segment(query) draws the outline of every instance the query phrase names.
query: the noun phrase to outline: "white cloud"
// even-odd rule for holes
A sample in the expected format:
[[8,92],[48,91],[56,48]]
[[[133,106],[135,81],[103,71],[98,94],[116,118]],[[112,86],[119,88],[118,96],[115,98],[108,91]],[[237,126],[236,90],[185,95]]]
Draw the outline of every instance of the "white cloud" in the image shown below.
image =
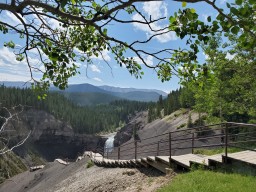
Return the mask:
[[[146,64],[150,66],[153,66],[153,57],[151,55],[147,55],[149,56],[143,58]],[[134,60],[140,64],[143,64],[142,60],[138,57],[136,57],[138,56],[134,57]]]
[[5,66],[3,59],[0,59],[0,66]]
[[0,71],[0,81],[25,81],[25,82],[30,80],[29,76],[26,75],[28,74],[22,74],[24,75],[20,74],[15,74],[1,73]]
[[[26,80],[26,81],[30,79],[30,74],[28,66],[26,62],[26,60],[24,60],[20,62],[16,60],[16,56],[15,55],[11,50],[6,47],[2,47],[1,49],[0,47],[0,67],[1,65],[0,71],[2,80],[8,80],[12,81],[19,80]],[[39,67],[40,62],[37,58],[33,57],[33,58],[29,56],[28,58],[30,62],[30,65],[34,67]],[[40,73],[35,70],[32,75],[36,78],[37,78]]]
[[111,58],[109,54],[110,54],[110,50],[109,52],[107,49],[103,50],[101,53],[103,54],[99,54],[97,58],[94,54],[91,58],[99,60],[102,60],[111,61]]
[[[165,2],[161,1],[150,1],[152,2],[147,2],[143,3],[143,5],[142,9],[144,13],[144,14],[148,19],[151,18],[151,20],[156,19],[163,17],[166,17],[168,13],[167,10],[167,5]],[[168,26],[168,24],[162,24],[162,22],[158,21],[151,24],[150,23],[150,27],[148,25],[139,23],[133,23],[133,25],[135,28],[135,29],[143,31],[146,33],[147,37],[151,36],[157,33],[157,32],[152,31],[150,28],[151,27],[154,30],[159,30],[164,28]],[[164,43],[172,40],[176,40],[177,39],[177,35],[176,37],[175,32],[168,32],[168,29],[165,30],[161,32],[167,32],[167,33],[160,35],[159,35],[155,37],[159,42]],[[132,16],[133,21],[134,20],[143,21],[145,20],[137,13]]]
[[161,17],[167,17],[168,12],[167,11],[167,4],[165,2],[159,1],[150,1],[152,2],[147,2],[143,4],[143,9],[145,12],[146,13],[150,16],[150,14],[152,19],[157,19]]
[[91,65],[89,66],[92,71],[94,72],[101,73],[100,68],[99,70],[98,66],[94,65]]
[[229,60],[232,60],[235,56],[235,54],[233,54],[233,55],[228,52],[229,53],[227,53],[225,58]]
[[[106,48],[105,50],[101,51],[101,55],[99,52],[98,57],[96,55],[92,55],[91,58],[94,59],[99,60],[103,61],[101,60],[111,61],[110,52],[110,50],[109,52]],[[78,54],[82,55],[87,53],[85,53],[83,52],[77,48],[75,48],[75,50]]]
[[95,77],[93,78],[92,79],[99,82],[103,82],[101,81],[103,80],[97,77]]
[[0,47],[0,58],[7,62],[7,63],[16,64],[14,65],[19,64],[21,63],[17,61],[16,58],[15,54],[6,47],[2,47],[1,49]]
[[[11,21],[13,26],[14,25],[21,24],[21,21],[12,13],[8,11],[7,10],[6,15]],[[19,13],[18,15],[21,17],[22,17]]]

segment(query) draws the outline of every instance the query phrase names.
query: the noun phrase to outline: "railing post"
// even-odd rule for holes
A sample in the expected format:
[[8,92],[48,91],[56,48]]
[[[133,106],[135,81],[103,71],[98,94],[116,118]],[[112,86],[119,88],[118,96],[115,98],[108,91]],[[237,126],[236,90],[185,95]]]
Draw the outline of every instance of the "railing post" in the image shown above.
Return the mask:
[[118,160],[120,160],[120,147],[118,147]]
[[192,154],[194,154],[194,131],[192,134]]
[[137,159],[137,141],[135,141],[135,159]]
[[225,127],[225,163],[227,163],[228,149],[228,125],[226,122]]
[[106,149],[107,153],[107,159],[109,159],[108,156],[109,156],[108,153],[108,148],[106,148],[107,150]]
[[172,142],[171,137],[171,132],[169,132],[169,165],[171,168],[171,159],[172,151],[172,147],[171,144],[172,146],[171,140]]
[[159,149],[160,141],[158,141],[157,146],[157,156],[159,156]]

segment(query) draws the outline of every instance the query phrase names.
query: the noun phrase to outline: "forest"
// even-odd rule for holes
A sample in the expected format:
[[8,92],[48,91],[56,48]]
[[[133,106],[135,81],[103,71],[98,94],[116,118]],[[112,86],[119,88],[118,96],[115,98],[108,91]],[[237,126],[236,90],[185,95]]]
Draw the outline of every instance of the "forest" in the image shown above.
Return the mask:
[[[190,73],[194,73],[197,75],[188,75],[185,67],[179,71],[184,75],[180,82],[183,88],[171,92],[165,100],[159,99],[155,107],[149,108],[149,121],[151,121],[162,116],[160,112],[164,108],[164,115],[167,115],[180,108],[189,108],[196,111],[200,114],[206,114],[207,124],[217,123],[226,121],[233,122],[256,123],[256,80],[255,82],[256,73],[255,48],[249,45],[246,49],[237,40],[237,36],[233,34],[228,34],[229,43],[224,42],[221,35],[212,36],[209,40],[207,44],[201,46],[207,56],[206,61],[202,66],[202,71],[195,71],[192,64],[190,65],[191,69]],[[228,47],[232,47],[227,51],[223,48]],[[195,68],[198,63],[194,63]]]
[[5,107],[10,108],[20,104],[24,106],[26,110],[30,109],[31,107],[39,110],[43,110],[53,115],[57,118],[71,124],[74,129],[75,133],[80,133],[93,134],[101,132],[106,132],[115,131],[115,129],[121,126],[128,121],[130,117],[139,111],[147,110],[149,103],[143,102],[122,100],[114,101],[108,104],[91,106],[79,106],[75,104],[70,100],[66,99],[63,95],[56,92],[51,92],[47,93],[47,98],[39,100],[35,92],[31,89],[27,88],[23,89],[15,88],[8,88],[1,84],[0,89],[0,100]]

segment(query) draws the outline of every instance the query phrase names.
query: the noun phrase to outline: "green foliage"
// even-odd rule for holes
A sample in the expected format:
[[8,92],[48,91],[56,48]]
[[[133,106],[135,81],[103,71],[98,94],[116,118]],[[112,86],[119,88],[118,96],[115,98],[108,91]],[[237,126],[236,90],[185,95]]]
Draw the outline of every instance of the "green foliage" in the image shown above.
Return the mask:
[[[218,12],[216,19],[209,17],[207,19],[208,23],[199,20],[199,16],[196,11],[190,8],[184,8],[177,11],[174,15],[169,17],[170,24],[169,29],[175,31],[177,36],[185,40],[189,48],[186,52],[185,49],[182,53],[178,52],[178,56],[173,54],[171,61],[175,61],[177,64],[181,64],[182,68],[179,72],[180,76],[186,79],[188,77],[192,79],[198,76],[202,75],[207,76],[205,65],[197,65],[197,55],[199,52],[199,47],[203,44],[207,44],[212,36],[214,36],[219,33],[223,36],[225,36],[227,40],[219,45],[224,47],[228,50],[225,44],[232,40],[233,45],[240,45],[240,50],[247,51],[255,49],[256,39],[255,16],[256,8],[254,0],[250,1],[237,0],[233,3],[226,3],[226,7],[227,11],[221,8],[216,6],[216,2],[206,1],[210,6]],[[235,41],[233,36],[236,36]]]
[[177,127],[177,129],[181,129],[186,127],[187,125],[188,124],[185,123],[181,124],[181,125]]
[[189,113],[188,121],[187,126],[188,128],[192,128],[193,124],[191,116],[191,113]]
[[181,108],[192,108],[194,104],[194,93],[188,89],[186,88],[181,88],[174,91],[172,91],[168,94],[167,98],[164,99],[160,96],[159,100],[156,104],[152,104],[149,108],[148,115],[148,121],[151,122],[156,119],[162,117],[161,112],[162,108],[164,111],[163,111],[165,116],[170,114],[175,111]]
[[71,124],[74,129],[75,133],[84,133],[91,134],[98,133],[102,131],[107,132],[114,131],[121,124],[128,121],[128,115],[134,115],[138,111],[142,111],[148,109],[148,103],[144,102],[130,101],[122,100],[114,101],[109,104],[105,104],[94,106],[78,106],[71,101],[65,98],[63,95],[56,92],[49,92],[47,98],[47,99],[38,100],[33,90],[29,89],[7,88],[3,86],[0,86],[0,100],[4,102],[3,105],[9,108],[19,104],[26,106],[31,106],[26,109],[28,109],[31,107],[48,112],[53,115],[57,118],[61,120]]
[[[205,155],[209,156],[217,154],[223,154],[225,149],[223,148],[209,149],[201,148],[203,149],[197,148],[199,149],[194,149],[194,154],[198,154]],[[233,153],[242,151],[240,150],[242,149],[236,148],[228,147],[228,153]]]
[[211,119],[216,119],[217,116],[220,121],[226,121],[247,122],[251,119],[255,119],[256,111],[256,106],[255,108],[256,101],[254,95],[256,89],[256,85],[254,79],[256,72],[254,68],[256,63],[254,56],[255,48],[248,50],[243,49],[240,43],[237,43],[237,36],[231,35],[228,36],[232,41],[225,46],[232,46],[228,52],[223,50],[219,47],[221,43],[221,37],[217,36],[210,38],[208,44],[203,46],[203,50],[208,56],[205,66],[207,69],[207,75],[202,75],[198,74],[196,78],[192,80],[188,77],[183,83],[188,89],[192,90],[195,100],[194,108],[199,112],[206,112]]
[[86,163],[86,168],[92,168],[90,167],[94,166],[94,162],[92,160],[88,160],[87,165]]
[[[42,98],[46,97],[40,95],[52,84],[61,89],[66,89],[69,78],[79,73],[79,66],[75,63],[79,61],[88,64],[92,64],[93,58],[102,56],[104,50],[106,50],[112,53],[117,63],[121,66],[125,66],[129,72],[137,78],[141,78],[143,74],[141,63],[138,63],[134,57],[130,57],[131,53],[142,60],[142,63],[151,68],[156,68],[158,77],[163,81],[169,81],[178,68],[178,75],[183,78],[192,80],[204,76],[206,77],[210,75],[207,64],[198,63],[198,54],[202,44],[206,45],[214,35],[220,33],[225,41],[221,45],[228,51],[232,50],[225,45],[231,41],[235,45],[239,45],[241,50],[245,52],[255,49],[256,40],[255,15],[256,9],[255,0],[236,0],[231,3],[226,3],[225,9],[218,7],[217,1],[202,1],[219,14],[214,18],[208,17],[206,22],[201,21],[195,9],[187,7],[187,2],[182,2],[182,8],[169,17],[169,27],[170,31],[174,31],[179,38],[185,41],[187,46],[183,49],[179,48],[173,49],[160,50],[154,53],[148,52],[137,47],[138,44],[143,42],[136,40],[130,43],[121,40],[115,36],[110,36],[106,25],[111,26],[112,22],[121,23],[130,23],[138,21],[125,21],[117,16],[136,13],[141,14],[136,8],[134,4],[140,0],[116,1],[109,2],[104,0],[94,1],[72,0],[50,1],[43,0],[39,2],[29,1],[28,5],[14,8],[11,6],[19,6],[20,2],[14,5],[6,3],[1,8],[6,11],[12,10],[18,15],[14,10],[17,10],[23,13],[23,17],[19,17],[23,22],[23,29],[3,22],[0,25],[0,31],[4,34],[14,32],[18,33],[21,39],[25,40],[25,46],[21,46],[16,59],[19,61],[29,58],[28,54],[30,50],[38,51],[42,65],[45,69],[41,81],[35,83],[34,87]],[[27,6],[37,6],[36,12],[43,9],[43,13],[36,14],[39,19],[46,21],[46,25],[34,25],[35,21],[30,19],[32,13],[27,13]],[[155,66],[148,66],[143,55],[150,55],[159,63]],[[54,19],[59,22],[60,28],[54,28],[48,23],[46,18]],[[160,53],[170,53],[170,58],[167,60],[159,56]],[[141,15],[144,19],[145,24],[152,24],[151,16],[147,21],[147,16]],[[15,48],[15,42],[5,42],[6,47]],[[152,37],[149,37],[144,43],[149,42]],[[200,87],[204,85],[203,81],[200,81]],[[35,67],[28,64],[31,70]],[[165,30],[158,30],[160,34]],[[32,25],[34,30],[29,30]],[[236,37],[234,41],[232,36]]]
[[23,172],[27,170],[27,168],[25,165],[18,156],[17,156],[12,152],[7,153],[2,155],[0,155],[0,182],[1,184],[4,180],[9,178],[19,173]]
[[[73,0],[50,1],[43,0],[39,2],[30,1],[26,6],[19,5],[23,2],[17,2],[15,5],[7,3],[2,3],[1,11],[8,11],[12,10],[15,16],[23,12],[23,17],[17,16],[17,19],[21,20],[22,25],[13,25],[10,23],[6,24],[5,21],[1,21],[0,30],[1,34],[16,33],[24,41],[22,46],[18,47],[16,42],[6,42],[5,46],[18,49],[19,56],[17,58],[18,61],[26,60],[30,69],[38,68],[34,66],[29,61],[31,50],[38,52],[38,58],[45,70],[39,70],[43,75],[40,81],[35,81],[35,89],[40,90],[38,94],[47,90],[51,84],[61,89],[65,89],[68,83],[68,79],[73,76],[79,74],[79,67],[76,63],[79,61],[87,64],[92,64],[94,57],[102,57],[105,51],[112,53],[115,59],[120,66],[125,66],[129,72],[137,78],[140,78],[143,74],[141,65],[126,52],[132,51],[134,55],[142,57],[141,50],[137,49],[135,45],[121,40],[117,37],[109,35],[107,27],[113,22],[122,23],[122,18],[118,18],[120,13],[125,14],[131,14],[138,11],[133,4],[137,1],[129,1],[125,2],[116,1],[108,2],[104,0],[95,1]],[[27,6],[35,7],[39,8],[32,12],[28,13]],[[57,27],[48,20],[54,21],[60,25]],[[44,22],[44,25],[34,25],[35,21],[39,23]],[[30,18],[36,15],[32,22]],[[31,70],[33,81],[33,70]],[[103,58],[107,64],[109,63]],[[33,30],[30,29],[32,25]]]
[[202,170],[198,170],[187,173],[177,175],[171,182],[162,188],[157,191],[160,192],[170,192],[168,191],[177,192],[189,192],[187,191],[196,192],[203,192],[207,191],[216,192],[242,192],[246,191],[248,192],[252,192],[256,189],[255,177],[251,176],[244,176],[237,174],[231,174],[214,172]]
[[113,96],[108,94],[102,93],[87,93],[69,92],[64,92],[63,94],[67,99],[72,101],[76,104],[80,106],[96,105],[101,104],[107,104],[114,101],[119,100],[121,100],[121,98]]

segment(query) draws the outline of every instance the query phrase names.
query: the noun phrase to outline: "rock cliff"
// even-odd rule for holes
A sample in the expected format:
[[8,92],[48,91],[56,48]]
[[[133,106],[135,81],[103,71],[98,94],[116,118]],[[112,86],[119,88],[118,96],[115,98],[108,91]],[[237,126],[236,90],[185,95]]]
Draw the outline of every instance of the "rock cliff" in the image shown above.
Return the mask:
[[81,134],[77,134],[73,132],[72,126],[68,123],[64,121],[60,120],[56,118],[52,115],[44,111],[33,109],[29,109],[20,114],[18,118],[11,121],[8,125],[7,130],[9,130],[9,136],[14,144],[16,140],[16,142],[28,134],[31,129],[31,134],[29,138],[25,144],[20,147],[16,148],[15,152],[22,157],[26,156],[30,150],[35,151],[41,156],[48,161],[52,161],[56,158],[62,158],[75,159],[80,152],[80,154],[87,150],[93,150],[103,148],[106,139],[96,136]]

